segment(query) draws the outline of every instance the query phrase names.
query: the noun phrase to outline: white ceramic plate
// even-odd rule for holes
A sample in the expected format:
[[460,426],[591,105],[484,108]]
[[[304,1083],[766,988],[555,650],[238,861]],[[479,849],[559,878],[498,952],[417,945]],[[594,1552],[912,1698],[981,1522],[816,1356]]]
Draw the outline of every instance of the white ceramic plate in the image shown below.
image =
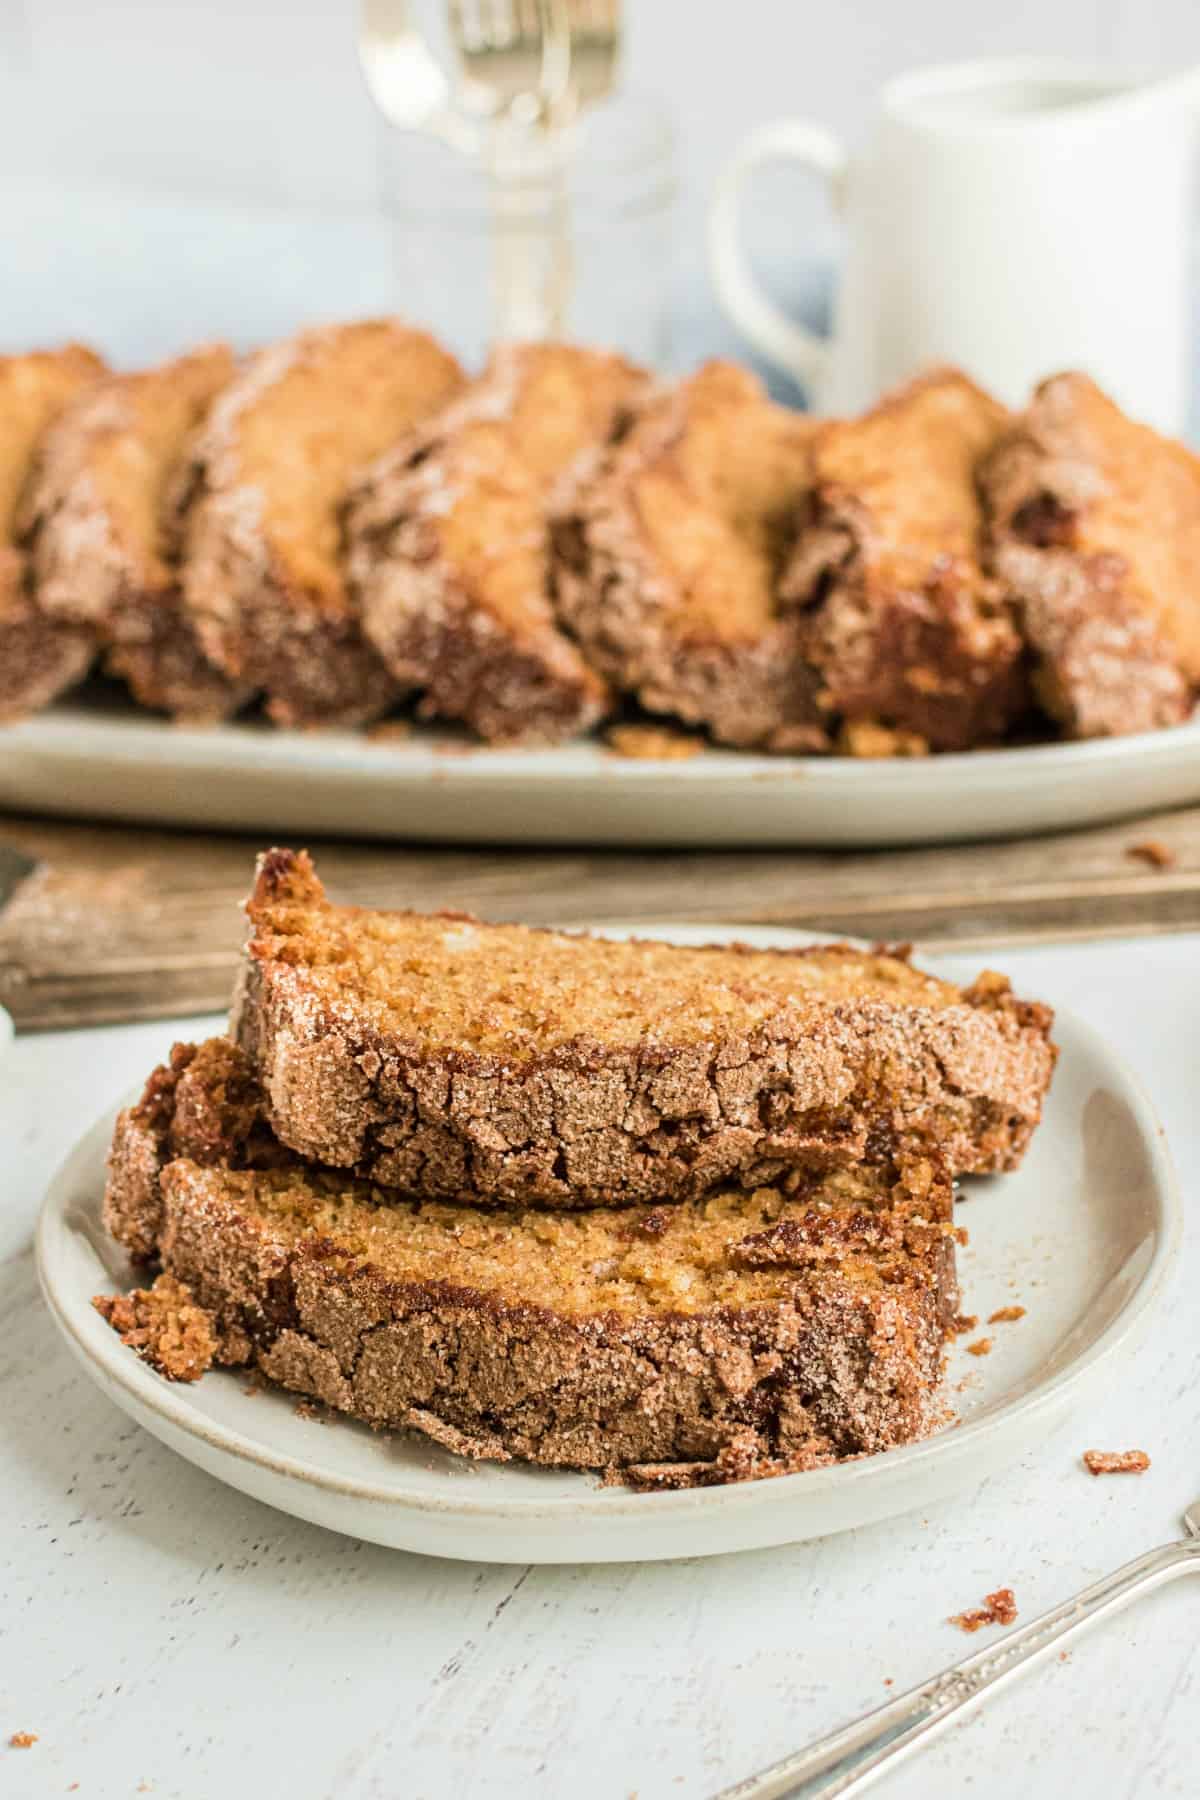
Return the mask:
[[[243,1374],[215,1371],[190,1388],[166,1383],[126,1349],[89,1304],[92,1294],[131,1284],[131,1270],[100,1224],[100,1204],[112,1112],[87,1132],[51,1185],[39,1221],[36,1256],[46,1301],[74,1354],[111,1399],[165,1443],[218,1478],[271,1505],[335,1530],[412,1551],[498,1562],[650,1560],[766,1547],[841,1530],[919,1507],[1008,1466],[1059,1421],[1131,1341],[1162,1285],[1180,1233],[1179,1202],[1161,1128],[1140,1088],[1108,1046],[1079,1021],[1060,1015],[1056,1034],[1063,1050],[1046,1118],[1019,1174],[968,1184],[959,1215],[971,1238],[960,1259],[964,1306],[981,1317],[1015,1302],[1029,1309],[1021,1322],[991,1327],[995,1350],[981,1359],[956,1351],[948,1377],[959,1423],[923,1443],[836,1468],[740,1486],[641,1496],[574,1474],[467,1462],[415,1437],[375,1434],[344,1419],[325,1424],[297,1415],[295,1397],[270,1390],[247,1396]],[[763,928],[740,936],[763,946],[812,941],[803,934]],[[721,930],[664,927],[679,942],[713,941]]]
[[1084,826],[1200,800],[1200,721],[1142,736],[912,759],[790,758],[708,749],[688,760],[657,762],[618,757],[597,741],[578,742],[551,749],[489,749],[446,731],[421,728],[403,742],[374,741],[358,733],[282,733],[252,722],[189,730],[112,703],[78,698],[0,732],[0,807],[65,815],[251,830],[270,838],[329,834],[463,842],[641,844],[663,846],[866,846],[958,841]]

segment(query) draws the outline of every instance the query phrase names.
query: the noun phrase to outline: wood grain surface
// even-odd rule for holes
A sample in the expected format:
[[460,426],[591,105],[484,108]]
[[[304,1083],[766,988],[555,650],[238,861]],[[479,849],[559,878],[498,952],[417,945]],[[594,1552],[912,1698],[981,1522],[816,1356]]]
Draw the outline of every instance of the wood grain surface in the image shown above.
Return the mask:
[[[373,905],[462,908],[489,918],[543,923],[702,921],[787,925],[837,934],[964,948],[1183,930],[1200,926],[1200,809],[1055,837],[962,847],[861,852],[672,852],[457,848],[333,843],[314,846],[325,882],[337,899]],[[226,1005],[243,928],[240,909],[259,842],[244,837],[73,825],[0,816],[0,869],[33,868],[15,886],[0,916],[0,999],[22,1029],[77,1026],[220,1010]],[[1161,848],[1160,863],[1133,853],[1144,844]]]

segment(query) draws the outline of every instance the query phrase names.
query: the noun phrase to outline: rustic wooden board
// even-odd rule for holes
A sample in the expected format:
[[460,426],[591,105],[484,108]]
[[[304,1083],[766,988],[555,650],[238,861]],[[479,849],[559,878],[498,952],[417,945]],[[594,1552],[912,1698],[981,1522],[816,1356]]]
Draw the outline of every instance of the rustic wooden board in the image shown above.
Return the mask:
[[[335,897],[367,904],[463,908],[491,918],[533,922],[704,920],[786,925],[840,934],[959,948],[1200,928],[1200,808],[1129,823],[1049,838],[951,848],[852,852],[671,852],[448,848],[330,843],[320,847],[319,866]],[[0,997],[22,1029],[76,1026],[222,1010],[226,1006],[242,933],[239,903],[249,885],[256,842],[240,837],[61,824],[0,816],[0,873],[19,874],[22,855],[34,863],[0,914]],[[1129,853],[1147,840],[1164,845],[1170,866],[1155,867]]]

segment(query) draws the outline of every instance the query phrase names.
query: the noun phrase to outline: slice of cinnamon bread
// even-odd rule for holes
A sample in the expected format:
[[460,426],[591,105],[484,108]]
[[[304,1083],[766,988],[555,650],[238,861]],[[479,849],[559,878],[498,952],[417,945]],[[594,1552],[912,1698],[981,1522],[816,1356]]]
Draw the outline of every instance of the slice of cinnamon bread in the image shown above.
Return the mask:
[[24,493],[43,434],[77,393],[104,373],[104,363],[91,350],[72,344],[60,350],[0,357],[0,721],[18,718],[41,709],[84,675],[96,652],[94,633],[49,617],[37,603],[28,558],[18,541]]
[[29,546],[40,608],[55,620],[88,625],[107,647],[109,670],[126,680],[139,703],[189,719],[220,719],[235,711],[250,691],[223,675],[202,653],[181,602],[177,556],[180,522],[174,489],[189,441],[218,392],[233,379],[235,363],[228,347],[217,343],[149,370],[112,376],[87,388],[62,414],[43,440],[23,511],[22,531]]
[[892,734],[895,748],[961,750],[999,739],[1029,705],[1023,645],[1010,613],[1004,588],[984,571],[983,511],[976,489],[976,466],[1008,422],[1004,409],[957,370],[939,368],[894,391],[861,419],[827,424],[814,439],[814,490],[782,588],[784,597],[802,611],[805,651],[819,675],[826,718],[841,729],[841,746],[853,753],[878,753],[881,731]]
[[143,1102],[120,1115],[113,1144],[105,1217],[115,1236],[139,1256],[153,1258],[213,1320],[209,1340],[223,1362],[254,1363],[273,1380],[377,1427],[417,1429],[452,1450],[475,1457],[622,1471],[657,1486],[797,1470],[906,1443],[938,1423],[942,1351],[956,1308],[951,1186],[932,1161],[831,1171],[793,1191],[720,1192],[670,1208],[485,1212],[463,1205],[409,1200],[273,1151],[232,1045],[177,1046],[171,1067],[156,1071]]
[[361,476],[347,508],[348,565],[368,635],[399,683],[420,689],[424,714],[462,719],[488,741],[552,741],[588,727],[609,708],[608,690],[557,624],[551,600],[548,515],[553,491],[579,457],[616,433],[648,377],[620,356],[555,343],[500,346],[480,380]]
[[556,600],[561,617],[594,667],[645,707],[706,727],[722,743],[785,750],[827,749],[825,719],[816,706],[818,684],[805,660],[796,619],[782,614],[776,587],[810,483],[814,420],[771,403],[757,378],[726,362],[712,361],[676,386],[647,395],[624,436],[609,452],[585,463],[558,499],[554,524]]
[[1025,412],[1011,422],[981,466],[980,483],[987,510],[993,567],[1008,585],[1035,660],[1034,682],[1042,707],[1072,737],[1110,736],[1161,728],[1186,718],[1200,680],[1200,459],[1186,448],[1129,419],[1085,374],[1063,373],[1040,384]]
[[442,404],[464,379],[455,359],[428,334],[385,319],[308,330],[255,356],[215,404],[196,443],[184,478],[189,495],[183,563],[183,597],[205,653],[230,679],[266,693],[268,714],[279,724],[306,726],[361,723],[385,712],[400,690],[362,633],[357,608],[348,590],[342,560],[341,510],[353,473]]
[[261,1078],[272,1128],[296,1152],[420,1194],[563,1206],[684,1199],[725,1184],[752,1186],[786,1177],[797,1166],[906,1146],[935,1147],[955,1173],[1014,1167],[1037,1123],[1053,1066],[1049,1009],[1015,1000],[1002,977],[985,974],[967,991],[920,972],[902,955],[833,945],[792,952],[615,941],[475,921],[467,916],[374,912],[330,905],[306,854],[274,850],[262,858],[249,908],[251,931],[233,1030]]

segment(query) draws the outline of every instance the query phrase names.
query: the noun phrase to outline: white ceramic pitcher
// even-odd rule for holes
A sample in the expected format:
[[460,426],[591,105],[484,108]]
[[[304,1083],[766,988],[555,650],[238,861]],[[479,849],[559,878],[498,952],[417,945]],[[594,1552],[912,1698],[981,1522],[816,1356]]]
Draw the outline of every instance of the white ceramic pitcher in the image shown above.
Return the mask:
[[[883,389],[935,360],[957,363],[1009,404],[1019,404],[1037,379],[1062,368],[1084,368],[1134,415],[1173,433],[1184,428],[1189,408],[1190,278],[1195,131],[1200,98],[1198,73],[1142,84],[1055,61],[1019,59],[964,63],[907,75],[884,88],[880,118],[864,155],[853,157],[821,126],[791,120],[765,125],[746,138],[719,182],[710,217],[709,258],[718,293],[731,318],[758,349],[801,381],[820,410],[846,413],[870,404]],[[757,164],[794,159],[825,176],[846,228],[846,248],[829,340],[820,338],[785,316],[756,283],[740,251],[737,220],[742,185]]]

